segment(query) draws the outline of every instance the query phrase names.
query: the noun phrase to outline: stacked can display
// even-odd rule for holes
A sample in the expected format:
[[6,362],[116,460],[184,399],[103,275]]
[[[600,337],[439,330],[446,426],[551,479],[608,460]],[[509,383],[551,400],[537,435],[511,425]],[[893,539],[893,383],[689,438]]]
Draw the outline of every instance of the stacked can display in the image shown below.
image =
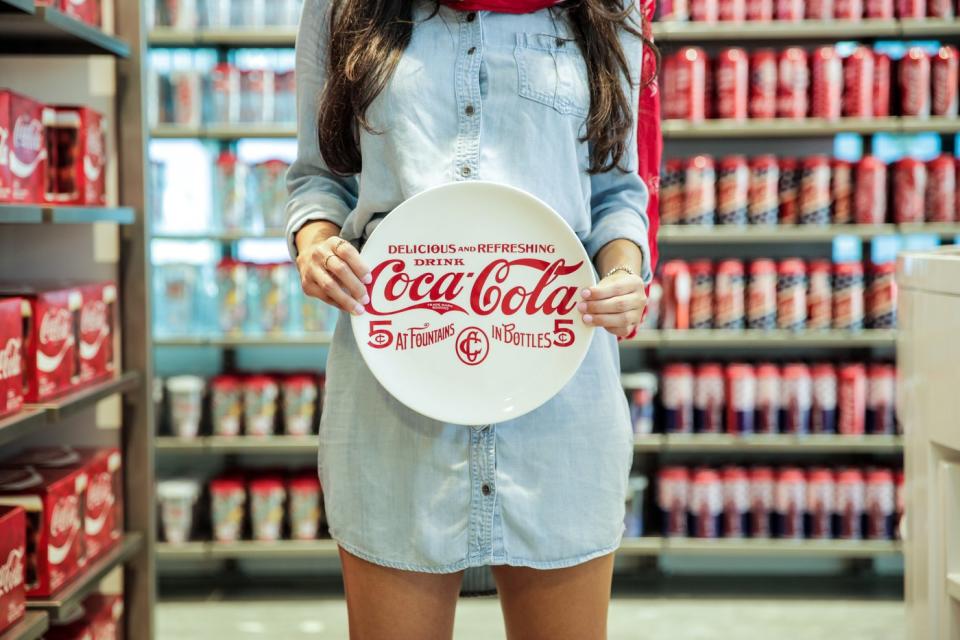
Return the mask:
[[859,21],[863,19],[891,19],[895,17],[913,19],[938,18],[952,18],[957,14],[952,0],[908,1],[880,0],[863,2],[825,1],[803,2],[791,0],[673,0],[669,2],[658,3],[658,20],[664,22],[696,22],[711,23],[768,22],[774,21],[795,22],[806,20],[822,21],[827,20]]
[[[666,433],[689,434],[711,434],[726,433],[738,436],[762,434],[867,436],[900,434],[900,427],[896,419],[896,368],[887,362],[857,363],[803,362],[744,364],[742,363],[670,363],[662,369],[658,383],[649,383],[655,392],[636,393],[637,386],[628,389],[637,436],[648,434],[654,429]],[[654,395],[659,389],[660,420],[651,427],[638,421],[643,417],[656,415]]]
[[660,221],[666,225],[696,225],[705,226],[862,224],[944,222],[956,222],[960,203],[956,196],[957,176],[960,171],[960,160],[949,154],[942,154],[926,162],[908,156],[888,165],[868,154],[855,163],[820,155],[797,159],[763,155],[750,158],[738,155],[715,158],[706,155],[666,160],[661,178]]
[[895,498],[902,489],[903,475],[902,470],[883,467],[815,467],[727,466],[723,468],[668,466],[660,469],[657,475],[656,499],[663,535],[668,537],[890,540],[895,538],[898,523],[903,514],[902,504]]
[[896,292],[893,263],[865,266],[858,262],[834,264],[824,260],[785,259],[778,262],[767,259],[756,259],[746,265],[741,260],[729,259],[714,263],[708,260],[685,261],[673,260],[664,263],[661,271],[660,328],[671,330],[701,329],[762,330],[858,331],[864,329],[888,329],[894,327]]
[[221,29],[232,28],[288,27],[297,26],[303,0],[152,0],[146,4],[148,8],[146,14],[152,22],[151,26],[169,27],[176,29],[191,30],[199,28]]

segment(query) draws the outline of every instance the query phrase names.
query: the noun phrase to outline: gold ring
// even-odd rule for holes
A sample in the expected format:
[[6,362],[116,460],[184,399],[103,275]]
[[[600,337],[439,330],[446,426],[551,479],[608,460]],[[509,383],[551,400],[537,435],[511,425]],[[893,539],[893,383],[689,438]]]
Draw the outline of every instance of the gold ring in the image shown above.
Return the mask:
[[344,238],[340,238],[338,242],[335,246],[333,250],[333,254],[338,254],[339,247],[348,242]]
[[323,264],[324,270],[329,271],[328,263],[331,258],[337,257],[339,257],[334,254],[329,254],[325,259]]

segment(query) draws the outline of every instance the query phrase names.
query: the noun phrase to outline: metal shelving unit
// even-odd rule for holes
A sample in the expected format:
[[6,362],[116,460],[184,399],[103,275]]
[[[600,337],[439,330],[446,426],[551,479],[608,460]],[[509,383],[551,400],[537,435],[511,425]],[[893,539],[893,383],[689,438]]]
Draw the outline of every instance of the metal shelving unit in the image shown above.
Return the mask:
[[267,47],[290,48],[295,46],[296,28],[268,27],[257,29],[212,29],[184,30],[159,27],[149,33],[149,44],[154,47]]
[[0,640],[41,640],[49,628],[49,617],[45,612],[37,611],[27,611],[23,619],[5,632],[0,635]]
[[331,334],[322,334],[307,334],[297,335],[289,334],[270,336],[243,335],[239,336],[203,336],[191,337],[187,336],[169,337],[159,337],[154,340],[155,346],[170,347],[198,347],[202,346],[228,348],[247,347],[262,347],[285,346],[299,347],[306,346],[325,346],[330,344]]
[[106,55],[125,57],[130,56],[130,47],[126,42],[97,28],[75,19],[51,7],[36,6],[32,0],[0,0],[0,13],[4,16],[0,23],[0,54],[32,54],[36,53],[74,55]]
[[902,544],[894,541],[846,540],[802,540],[718,539],[711,539],[669,538],[664,541],[663,554],[738,557],[751,557],[764,556],[842,558],[848,559],[890,556],[899,556],[902,552]]
[[722,25],[694,22],[670,22],[654,24],[654,38],[661,43],[694,44],[719,42],[768,41],[789,41],[794,42],[813,41],[849,40],[898,37],[901,29],[897,20],[864,20],[856,22],[832,20],[828,21],[726,23]]
[[239,436],[235,437],[201,436],[197,438],[188,439],[166,436],[156,438],[156,449],[159,454],[219,454],[272,455],[282,454],[291,455],[311,455],[316,453],[318,444],[316,435],[309,436]]
[[721,434],[654,434],[637,439],[635,449],[639,452],[676,452],[704,454],[776,453],[791,454],[896,454],[903,452],[903,438],[899,436],[866,435],[862,436],[836,435],[817,435],[797,436],[785,434],[761,434],[743,435]]
[[99,222],[106,222],[127,225],[132,224],[135,219],[135,211],[130,207],[107,207],[65,206],[57,207],[41,205],[22,205],[0,204],[0,224],[87,224]]
[[291,139],[296,138],[296,128],[294,124],[249,123],[251,124],[221,125],[205,125],[197,127],[174,125],[158,125],[151,130],[151,137],[158,139],[207,139],[214,140],[261,139]]
[[892,348],[895,344],[895,330],[865,330],[857,332],[841,331],[803,331],[793,332],[789,331],[721,330],[670,330],[656,331],[640,331],[636,338],[621,342],[621,348],[641,348],[646,347],[669,348],[711,348],[734,349],[769,348],[828,348],[839,349],[862,348]]

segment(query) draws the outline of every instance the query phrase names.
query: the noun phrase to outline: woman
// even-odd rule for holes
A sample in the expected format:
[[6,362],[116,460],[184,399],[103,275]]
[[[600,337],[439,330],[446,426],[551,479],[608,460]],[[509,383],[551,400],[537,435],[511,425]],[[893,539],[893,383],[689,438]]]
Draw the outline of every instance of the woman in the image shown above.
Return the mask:
[[[634,332],[645,305],[644,284],[650,280],[646,186],[637,175],[637,113],[643,45],[638,14],[619,0],[411,0],[306,0],[297,43],[298,157],[289,174],[288,237],[305,292],[342,310],[327,361],[327,385],[321,426],[319,464],[330,531],[339,544],[352,638],[449,639],[463,569],[492,565],[510,638],[604,638],[614,552],[622,537],[625,493],[633,452],[627,405],[620,385],[617,340]],[[601,278],[577,304],[585,322],[601,328],[575,377],[558,395],[532,413],[501,424],[467,427],[435,422],[404,407],[378,384],[362,360],[351,332],[349,314],[363,314],[370,273],[357,252],[380,218],[410,196],[440,183],[476,179],[505,183],[534,194],[560,212],[581,239]]]

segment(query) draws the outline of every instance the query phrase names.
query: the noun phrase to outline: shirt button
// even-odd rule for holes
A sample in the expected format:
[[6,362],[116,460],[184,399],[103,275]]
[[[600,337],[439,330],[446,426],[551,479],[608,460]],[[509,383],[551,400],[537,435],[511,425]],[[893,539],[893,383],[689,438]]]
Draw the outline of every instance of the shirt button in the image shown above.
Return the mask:
[[468,105],[465,107],[465,111],[466,115],[470,116],[474,115],[475,111],[475,109],[473,105]]
[[463,177],[469,177],[471,174],[471,170],[469,166],[466,166],[462,167],[460,172]]
[[466,18],[467,22],[472,22],[476,20],[477,15],[475,12],[471,12],[467,14]]
[[492,493],[492,489],[489,484],[483,484],[481,488],[482,492],[484,496],[488,496]]
[[476,52],[476,47],[474,46],[472,47],[470,47],[467,52],[468,55],[474,55]]

